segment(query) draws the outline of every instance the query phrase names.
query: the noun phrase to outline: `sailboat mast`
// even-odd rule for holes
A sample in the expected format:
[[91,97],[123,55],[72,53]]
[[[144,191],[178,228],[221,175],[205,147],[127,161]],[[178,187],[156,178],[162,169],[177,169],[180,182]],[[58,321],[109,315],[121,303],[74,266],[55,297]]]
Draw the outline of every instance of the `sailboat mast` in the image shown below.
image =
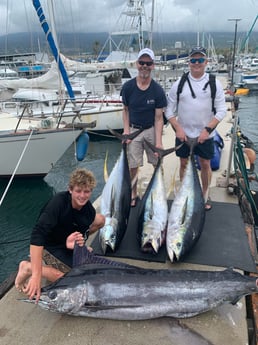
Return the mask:
[[153,26],[154,20],[154,0],[152,0],[151,16],[151,21],[150,36],[150,47],[152,50],[153,38],[153,28],[154,24]]
[[[140,11],[139,14],[139,19],[138,17],[139,23],[139,36],[138,34],[139,39],[139,43],[140,51],[144,46],[143,30],[142,25],[142,11]],[[141,2],[141,6],[142,6],[142,2],[144,2],[144,0],[141,0],[143,1],[139,1]]]
[[54,41],[55,41],[56,46],[59,52],[59,46],[57,36],[55,24],[54,13],[54,9],[53,2],[52,0],[48,0],[47,5],[48,3],[49,15],[50,21],[49,19],[50,26]]
[[41,4],[39,0],[31,0],[33,1],[33,5],[36,11],[42,28],[45,34],[54,57],[58,65],[61,74],[68,93],[71,100],[74,101],[75,99],[74,93],[71,85],[65,68],[61,58],[51,31],[45,17]]
[[200,44],[200,30],[199,25],[200,27],[199,19],[200,9],[198,9],[197,14],[197,22],[198,20],[197,25],[198,26],[197,33],[197,45],[199,48]]

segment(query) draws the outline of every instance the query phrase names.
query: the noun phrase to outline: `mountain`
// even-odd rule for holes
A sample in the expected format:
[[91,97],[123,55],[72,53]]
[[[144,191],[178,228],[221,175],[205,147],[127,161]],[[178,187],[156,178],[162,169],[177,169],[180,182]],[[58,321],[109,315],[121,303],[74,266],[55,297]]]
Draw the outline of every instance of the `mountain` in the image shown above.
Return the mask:
[[[108,33],[104,32],[99,33],[62,33],[58,36],[60,51],[66,55],[94,54],[98,53],[107,41],[108,39]],[[40,50],[43,51],[48,51],[48,46],[44,33],[34,32],[32,33],[23,33],[9,34],[5,36],[0,36],[0,55],[9,54],[35,52]],[[175,43],[180,41],[182,44],[183,50],[189,50],[189,48],[197,44],[197,36],[196,32],[159,33],[153,33],[153,49],[157,52],[162,52],[162,49],[167,49],[168,52],[173,51],[175,46]],[[214,46],[217,52],[222,50],[228,50],[232,49],[232,45],[234,38],[234,33],[230,32],[213,32],[208,35],[212,37]],[[250,51],[256,51],[256,41],[250,37],[249,44]],[[238,32],[237,43],[245,38],[246,33]],[[254,31],[251,35],[255,37],[256,33]],[[200,34],[200,41],[202,41],[202,34]],[[138,50],[135,45],[135,50]]]

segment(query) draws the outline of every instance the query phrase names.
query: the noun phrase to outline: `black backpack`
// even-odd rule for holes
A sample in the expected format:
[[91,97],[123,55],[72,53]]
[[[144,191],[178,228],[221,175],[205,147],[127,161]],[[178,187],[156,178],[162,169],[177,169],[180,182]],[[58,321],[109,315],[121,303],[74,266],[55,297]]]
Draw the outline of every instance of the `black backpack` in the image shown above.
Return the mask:
[[[206,90],[207,86],[210,85],[211,92],[212,106],[212,110],[215,115],[216,113],[216,109],[214,103],[215,103],[216,89],[216,79],[215,75],[211,74],[209,74],[209,81],[204,85],[203,90]],[[183,74],[178,85],[177,94],[177,105],[179,101],[179,97],[182,91],[184,85],[187,80],[193,99],[194,98],[196,98],[196,96],[192,88],[189,78],[188,79],[189,72],[187,72]]]

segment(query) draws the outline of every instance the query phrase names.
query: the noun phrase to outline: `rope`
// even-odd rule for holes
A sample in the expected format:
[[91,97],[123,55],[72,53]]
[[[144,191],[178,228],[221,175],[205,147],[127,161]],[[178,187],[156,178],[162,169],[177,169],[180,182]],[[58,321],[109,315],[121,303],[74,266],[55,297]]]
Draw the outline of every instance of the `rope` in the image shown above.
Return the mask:
[[32,129],[25,145],[20,157],[14,170],[12,175],[4,192],[0,201],[0,206],[1,206],[4,199],[8,191],[13,179],[18,168],[23,157],[28,145],[30,140],[33,133],[33,131]]
[[[244,157],[241,143],[238,136],[236,142],[234,146],[234,162],[237,181],[238,186],[242,191],[245,195],[251,206],[254,212],[258,213],[256,204],[253,198],[252,194],[250,190],[249,180]],[[240,176],[239,174],[238,172],[240,172]]]

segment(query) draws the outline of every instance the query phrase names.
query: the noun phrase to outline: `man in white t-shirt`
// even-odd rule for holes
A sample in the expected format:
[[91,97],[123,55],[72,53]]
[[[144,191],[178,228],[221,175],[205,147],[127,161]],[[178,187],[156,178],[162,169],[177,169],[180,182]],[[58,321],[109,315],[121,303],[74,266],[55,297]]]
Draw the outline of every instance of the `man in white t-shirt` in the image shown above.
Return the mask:
[[194,153],[199,156],[201,171],[201,178],[203,194],[205,202],[205,209],[210,211],[211,205],[208,200],[211,177],[212,172],[210,162],[214,154],[214,146],[213,137],[215,134],[214,130],[218,124],[226,116],[226,107],[224,90],[220,82],[216,78],[216,93],[214,101],[214,107],[217,111],[214,113],[212,104],[211,89],[207,83],[209,82],[209,74],[205,72],[207,61],[206,49],[202,47],[194,47],[189,55],[189,62],[190,72],[180,94],[178,100],[177,92],[180,79],[173,84],[168,96],[168,105],[166,111],[166,117],[175,131],[176,135],[176,146],[185,141],[185,143],[180,149],[176,151],[177,156],[180,157],[180,178],[181,180],[190,154],[190,148],[187,144],[187,138],[197,138],[197,144],[194,148]]

